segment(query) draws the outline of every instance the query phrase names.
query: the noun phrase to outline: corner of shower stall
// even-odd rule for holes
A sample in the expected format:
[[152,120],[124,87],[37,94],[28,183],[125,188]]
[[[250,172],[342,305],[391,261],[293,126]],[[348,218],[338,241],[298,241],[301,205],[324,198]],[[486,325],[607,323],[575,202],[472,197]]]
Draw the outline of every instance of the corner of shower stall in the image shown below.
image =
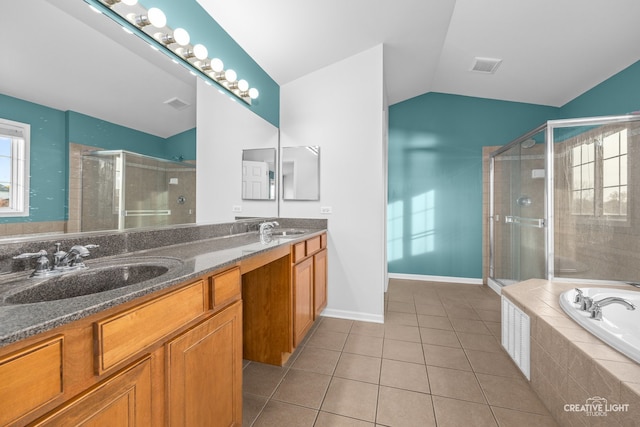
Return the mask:
[[532,278],[577,281],[619,282],[640,280],[640,253],[637,249],[640,241],[640,184],[640,167],[633,167],[637,161],[640,166],[640,115],[626,115],[549,121],[490,154],[489,227],[490,261],[488,283],[497,293],[501,287]]
[[172,225],[195,222],[196,192],[195,165],[182,162],[176,162],[121,150],[102,150],[84,153],[82,157],[81,231],[115,230]]

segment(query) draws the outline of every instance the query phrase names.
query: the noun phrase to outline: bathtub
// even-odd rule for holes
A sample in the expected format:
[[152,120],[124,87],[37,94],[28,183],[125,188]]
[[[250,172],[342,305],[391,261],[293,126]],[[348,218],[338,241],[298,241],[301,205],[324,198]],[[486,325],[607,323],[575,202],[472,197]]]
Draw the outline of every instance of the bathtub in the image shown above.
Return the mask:
[[626,299],[636,306],[636,310],[630,310],[619,304],[612,304],[602,308],[602,320],[591,319],[589,312],[580,310],[579,305],[573,302],[577,292],[573,289],[560,294],[560,304],[563,310],[574,320],[587,330],[600,339],[636,362],[640,364],[640,292],[636,291],[611,288],[593,288],[585,287],[581,289],[584,295],[597,301],[607,297],[617,297]]

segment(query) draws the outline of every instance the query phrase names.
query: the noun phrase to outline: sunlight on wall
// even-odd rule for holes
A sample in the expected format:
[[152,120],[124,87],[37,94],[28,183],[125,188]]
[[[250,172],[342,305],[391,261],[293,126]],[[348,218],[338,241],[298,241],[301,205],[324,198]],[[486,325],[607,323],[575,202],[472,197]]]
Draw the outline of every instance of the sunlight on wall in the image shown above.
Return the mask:
[[403,201],[396,201],[389,204],[387,208],[388,228],[387,252],[388,260],[389,261],[400,259],[403,257]]
[[435,219],[435,191],[431,190],[412,198],[411,209],[411,255],[414,256],[434,251]]

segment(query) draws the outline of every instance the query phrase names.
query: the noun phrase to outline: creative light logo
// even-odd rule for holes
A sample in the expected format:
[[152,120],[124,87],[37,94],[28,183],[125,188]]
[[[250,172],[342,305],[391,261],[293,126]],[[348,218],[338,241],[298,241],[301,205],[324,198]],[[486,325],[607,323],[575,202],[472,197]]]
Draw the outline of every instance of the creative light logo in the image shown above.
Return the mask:
[[588,416],[607,416],[609,412],[626,412],[629,408],[629,404],[621,404],[617,403],[609,404],[606,398],[595,396],[594,397],[587,399],[584,404],[564,404],[564,412],[581,412]]

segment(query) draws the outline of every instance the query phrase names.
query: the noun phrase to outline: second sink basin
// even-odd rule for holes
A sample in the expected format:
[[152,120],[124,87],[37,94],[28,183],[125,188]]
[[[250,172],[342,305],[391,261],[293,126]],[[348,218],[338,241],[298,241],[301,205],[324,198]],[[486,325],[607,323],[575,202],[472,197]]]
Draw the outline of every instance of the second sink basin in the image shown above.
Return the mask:
[[307,230],[291,228],[283,229],[285,228],[281,229],[273,229],[271,234],[273,235],[271,236],[291,236],[304,234],[308,232]]
[[122,260],[117,264],[113,263],[104,265],[97,264],[86,269],[48,278],[10,295],[5,298],[4,302],[8,304],[25,304],[66,299],[99,293],[129,286],[150,280],[161,276],[182,264],[179,260],[170,258],[147,259],[143,258],[138,260]]

